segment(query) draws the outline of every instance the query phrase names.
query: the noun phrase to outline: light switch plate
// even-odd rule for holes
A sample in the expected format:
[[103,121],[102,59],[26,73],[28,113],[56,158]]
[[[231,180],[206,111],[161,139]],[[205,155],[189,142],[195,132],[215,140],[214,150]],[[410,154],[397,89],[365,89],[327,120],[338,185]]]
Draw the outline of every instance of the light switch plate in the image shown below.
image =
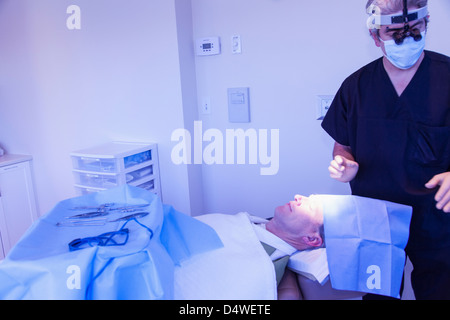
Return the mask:
[[238,54],[242,53],[241,43],[241,39],[240,35],[234,35],[231,40],[232,44],[232,53],[234,54]]

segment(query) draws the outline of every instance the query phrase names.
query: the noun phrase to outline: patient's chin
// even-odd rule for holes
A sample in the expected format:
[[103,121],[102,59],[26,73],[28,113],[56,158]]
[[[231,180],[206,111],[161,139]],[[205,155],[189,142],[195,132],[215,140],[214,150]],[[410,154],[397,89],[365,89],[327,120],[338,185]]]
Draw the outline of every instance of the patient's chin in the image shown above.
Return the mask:
[[275,208],[275,216],[277,215],[281,215],[285,214],[290,213],[290,209],[289,204],[285,204],[287,205],[282,205]]
[[274,211],[274,217],[278,216],[280,211],[280,207],[276,207]]

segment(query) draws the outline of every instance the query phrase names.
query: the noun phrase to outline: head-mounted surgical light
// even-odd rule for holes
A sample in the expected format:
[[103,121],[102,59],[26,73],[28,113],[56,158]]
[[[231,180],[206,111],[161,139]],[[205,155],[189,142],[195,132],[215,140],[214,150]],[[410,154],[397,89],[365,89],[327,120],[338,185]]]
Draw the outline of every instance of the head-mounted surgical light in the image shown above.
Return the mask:
[[395,41],[395,43],[399,45],[403,43],[404,39],[410,36],[416,41],[420,41],[422,38],[421,32],[418,30],[410,30],[409,22],[425,18],[428,16],[428,7],[426,6],[419,9],[408,11],[407,0],[403,0],[403,11],[401,15],[397,14],[387,15],[383,15],[377,12],[373,11],[371,17],[374,19],[370,22],[375,26],[388,25],[404,23],[404,27],[396,29],[390,29],[391,31],[396,30],[393,34],[393,38]]

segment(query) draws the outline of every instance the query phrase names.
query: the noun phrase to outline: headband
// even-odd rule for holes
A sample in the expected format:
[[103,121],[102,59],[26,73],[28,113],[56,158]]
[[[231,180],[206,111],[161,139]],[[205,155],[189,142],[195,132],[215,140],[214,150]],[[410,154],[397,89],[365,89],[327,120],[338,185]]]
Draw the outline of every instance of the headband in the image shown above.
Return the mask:
[[373,18],[372,25],[387,25],[403,23],[408,23],[408,22],[424,18],[428,16],[428,7],[426,6],[419,9],[404,12],[401,14],[395,13],[397,14],[386,15],[372,14],[371,17]]

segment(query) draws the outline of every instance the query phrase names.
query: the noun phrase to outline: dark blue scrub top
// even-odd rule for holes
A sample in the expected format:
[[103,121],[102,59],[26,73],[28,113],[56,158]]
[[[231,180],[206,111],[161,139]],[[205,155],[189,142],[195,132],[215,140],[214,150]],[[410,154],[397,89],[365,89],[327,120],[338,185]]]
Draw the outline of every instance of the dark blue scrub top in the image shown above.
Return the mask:
[[434,175],[450,171],[450,57],[426,50],[425,56],[415,75],[400,97],[398,95],[383,65],[382,58],[376,60],[357,71],[344,81],[322,123],[324,130],[339,144],[351,147],[354,156],[360,167],[357,175],[351,183],[352,194],[410,205],[414,208],[408,248],[415,249],[450,246],[450,214],[437,209],[434,197],[438,189],[430,190],[424,186]]

